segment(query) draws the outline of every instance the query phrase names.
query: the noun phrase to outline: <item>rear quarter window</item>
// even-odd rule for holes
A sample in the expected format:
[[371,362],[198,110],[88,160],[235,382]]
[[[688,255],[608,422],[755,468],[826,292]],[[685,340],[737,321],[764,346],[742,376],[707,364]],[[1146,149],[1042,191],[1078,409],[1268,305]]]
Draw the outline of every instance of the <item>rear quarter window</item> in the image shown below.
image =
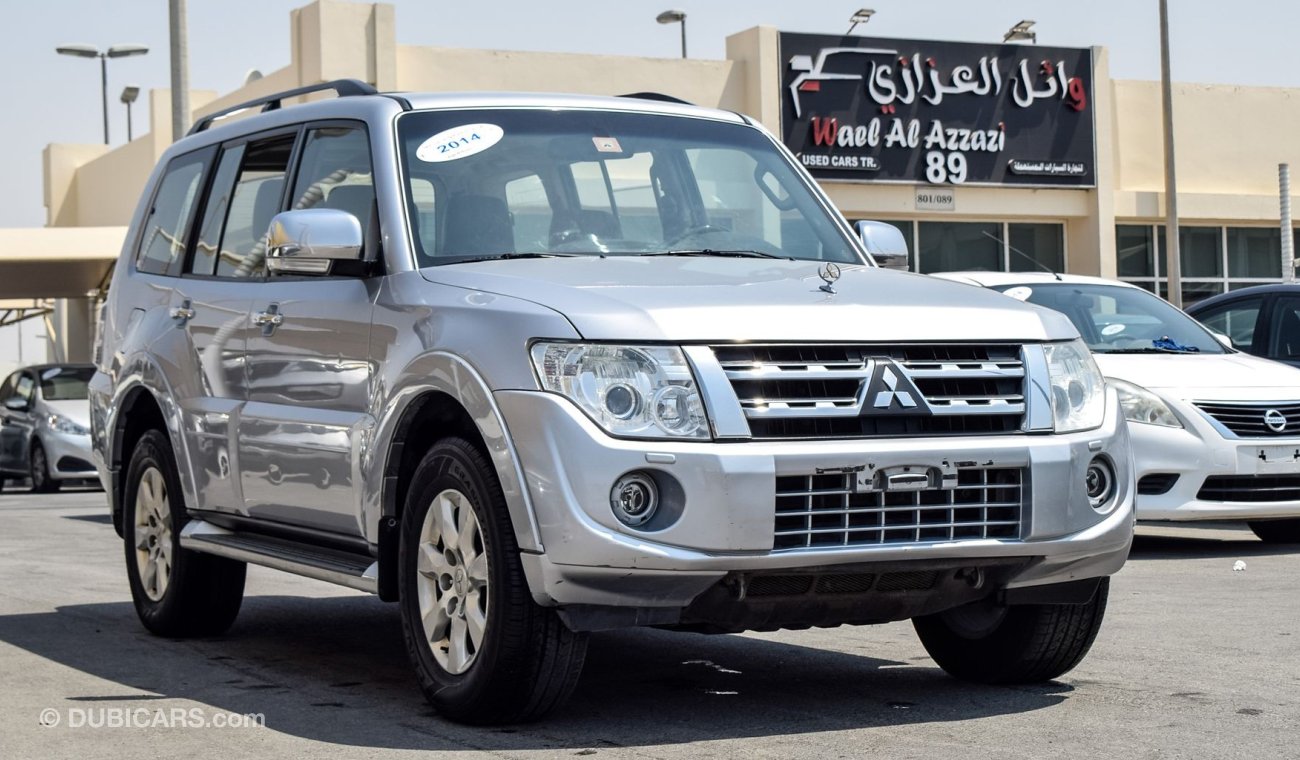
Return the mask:
[[178,157],[170,161],[153,197],[150,208],[144,219],[136,259],[137,271],[155,274],[179,276],[184,261],[190,225],[202,188],[202,181],[215,150],[207,149]]

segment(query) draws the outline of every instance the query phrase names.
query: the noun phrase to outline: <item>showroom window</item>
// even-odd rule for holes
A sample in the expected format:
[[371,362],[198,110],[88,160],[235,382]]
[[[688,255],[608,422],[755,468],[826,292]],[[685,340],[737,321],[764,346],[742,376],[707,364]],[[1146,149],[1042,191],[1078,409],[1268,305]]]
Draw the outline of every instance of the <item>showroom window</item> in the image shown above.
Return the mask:
[[926,273],[957,271],[1038,271],[1044,268],[1057,272],[1065,272],[1064,224],[1055,223],[979,222],[946,222],[882,220],[897,227],[902,231],[908,247],[910,270]]
[[[1213,295],[1236,289],[1281,281],[1281,231],[1275,227],[1180,226],[1179,233],[1183,304],[1188,305]],[[1116,225],[1117,267],[1119,278],[1154,292],[1158,282],[1160,295],[1168,296],[1165,280],[1165,229],[1161,224]]]

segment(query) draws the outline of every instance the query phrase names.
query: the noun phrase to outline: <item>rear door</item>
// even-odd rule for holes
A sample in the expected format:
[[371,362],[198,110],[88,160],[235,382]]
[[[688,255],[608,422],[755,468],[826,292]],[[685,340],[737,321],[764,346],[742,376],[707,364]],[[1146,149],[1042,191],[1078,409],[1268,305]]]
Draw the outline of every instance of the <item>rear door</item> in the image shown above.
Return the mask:
[[0,471],[12,473],[25,472],[24,466],[22,425],[19,417],[20,412],[9,405],[10,400],[18,400],[16,385],[23,372],[17,371],[7,377],[0,387]]
[[[248,400],[240,419],[238,433],[240,479],[246,512],[252,516],[353,536],[361,534],[358,488],[360,443],[374,422],[370,407],[374,374],[369,361],[370,322],[379,279],[348,275],[272,275],[248,289],[253,297],[253,317],[247,334],[246,361]],[[353,121],[311,125],[306,129],[287,207],[296,209],[329,208],[357,215],[364,229],[371,229],[374,195],[368,137],[364,125]]]
[[282,203],[285,175],[297,133],[297,128],[237,140],[221,147],[185,272],[172,293],[172,308],[178,328],[184,330],[193,372],[188,373],[183,391],[178,394],[200,509],[238,514],[244,508],[237,475],[239,467],[235,442],[239,416],[247,399],[247,373],[244,359],[252,294],[265,275],[263,239],[271,218]]

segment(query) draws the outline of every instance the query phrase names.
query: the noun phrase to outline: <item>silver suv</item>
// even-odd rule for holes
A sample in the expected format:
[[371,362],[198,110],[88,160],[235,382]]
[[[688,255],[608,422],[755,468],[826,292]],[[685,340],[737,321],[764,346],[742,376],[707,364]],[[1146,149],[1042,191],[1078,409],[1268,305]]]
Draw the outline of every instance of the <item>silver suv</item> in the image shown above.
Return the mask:
[[106,306],[91,391],[93,440],[141,621],[164,636],[216,635],[234,622],[249,562],[368,591],[399,604],[407,649],[428,699],[448,718],[480,723],[532,720],[561,703],[577,682],[589,632],[630,625],[718,632],[912,621],[936,663],[955,676],[988,683],[1053,679],[1081,661],[1100,627],[1110,575],[1124,564],[1132,536],[1134,491],[1124,417],[1069,320],[987,291],[876,267],[867,246],[897,247],[898,231],[868,224],[857,236],[791,156],[752,119],[648,94],[620,97],[507,94],[384,94],[350,80],[322,85],[340,97],[281,108],[295,90],[239,107],[264,112],[242,119],[206,118],[163,156],[136,211]]

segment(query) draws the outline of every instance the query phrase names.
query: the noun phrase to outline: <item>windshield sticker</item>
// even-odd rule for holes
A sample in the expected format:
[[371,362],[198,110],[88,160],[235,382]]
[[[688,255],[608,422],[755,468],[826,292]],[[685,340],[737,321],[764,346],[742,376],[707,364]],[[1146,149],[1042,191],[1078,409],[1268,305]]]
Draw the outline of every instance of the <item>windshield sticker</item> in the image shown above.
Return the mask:
[[1033,293],[1032,288],[1025,286],[1018,286],[1005,290],[1003,295],[1022,301],[1026,301]]
[[601,137],[597,136],[592,138],[597,152],[621,153],[622,149],[617,139],[612,137]]
[[42,380],[50,380],[62,373],[62,368],[55,367],[46,370],[41,376]]
[[1116,335],[1122,332],[1126,329],[1127,325],[1120,323],[1112,323],[1102,328],[1101,333],[1104,336],[1111,336]]
[[488,123],[480,123],[461,126],[442,131],[426,139],[416,150],[416,158],[424,162],[435,163],[456,160],[468,157],[489,149],[502,139],[504,132],[500,126]]

